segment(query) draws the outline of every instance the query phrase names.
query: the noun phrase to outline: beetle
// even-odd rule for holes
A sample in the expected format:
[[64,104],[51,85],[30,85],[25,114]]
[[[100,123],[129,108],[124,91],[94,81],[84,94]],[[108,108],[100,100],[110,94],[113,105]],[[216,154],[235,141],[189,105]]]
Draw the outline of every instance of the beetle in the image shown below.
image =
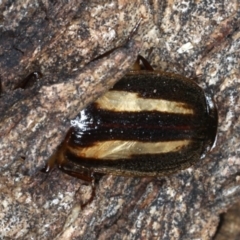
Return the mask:
[[144,70],[133,70],[117,83],[104,95],[81,111],[78,117],[71,122],[72,126],[63,142],[56,153],[50,158],[44,171],[49,172],[56,163],[61,170],[71,175],[87,181],[94,181],[97,174],[108,174],[135,177],[157,177],[172,174],[189,167],[204,157],[213,145],[216,137],[218,121],[217,109],[212,98],[208,95],[192,80],[179,75],[157,71],[153,71],[149,63],[143,57],[139,56],[137,66],[141,60]]

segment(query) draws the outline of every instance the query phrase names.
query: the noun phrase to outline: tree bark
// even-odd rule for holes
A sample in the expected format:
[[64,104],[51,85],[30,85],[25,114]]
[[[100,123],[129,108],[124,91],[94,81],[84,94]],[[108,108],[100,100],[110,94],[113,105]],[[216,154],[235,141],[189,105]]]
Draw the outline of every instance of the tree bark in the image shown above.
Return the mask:
[[[0,106],[0,177],[1,215],[0,234],[1,238],[23,239],[209,239],[213,237],[217,228],[220,214],[224,212],[239,199],[240,145],[239,113],[240,45],[240,13],[238,0],[213,2],[201,1],[187,3],[181,0],[169,1],[116,1],[66,1],[56,2],[44,0],[24,1],[4,0],[0,6],[0,68],[1,91]],[[82,210],[80,206],[90,198],[92,189],[90,185],[56,170],[47,176],[39,171],[64,138],[72,119],[88,104],[109,88],[126,73],[135,60],[139,50],[141,54],[151,62],[155,69],[181,74],[195,79],[207,92],[213,95],[219,112],[218,138],[214,149],[194,166],[177,174],[159,179],[104,176],[97,186],[95,199]],[[19,87],[27,79],[33,80],[33,84],[23,89]],[[42,77],[38,79],[31,78],[33,72],[41,73]],[[131,35],[132,31],[142,17],[142,21],[136,32]]]

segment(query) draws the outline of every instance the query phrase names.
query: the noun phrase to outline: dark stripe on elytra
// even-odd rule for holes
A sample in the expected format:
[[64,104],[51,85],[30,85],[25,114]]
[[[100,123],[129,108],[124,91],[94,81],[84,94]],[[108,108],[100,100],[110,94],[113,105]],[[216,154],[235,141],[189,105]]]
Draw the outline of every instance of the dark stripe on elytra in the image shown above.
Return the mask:
[[65,152],[65,156],[69,161],[87,168],[103,168],[101,169],[108,168],[122,170],[146,172],[154,172],[163,171],[167,169],[173,169],[182,164],[189,162],[194,162],[198,160],[201,156],[203,149],[203,142],[194,142],[186,147],[182,147],[181,151],[158,154],[148,154],[134,155],[129,159],[122,159],[112,160],[102,159],[86,158],[75,156],[72,152],[68,151]]
[[70,144],[83,147],[93,146],[95,142],[99,141],[116,140],[126,140],[152,142],[181,140],[186,139],[205,140],[207,130],[204,126],[203,119],[190,115],[155,113],[144,112],[134,113],[113,113],[110,111],[100,111],[96,114],[86,109],[85,112],[91,121],[85,121],[86,126],[82,129],[76,129],[70,140]]
[[135,76],[128,76],[124,78],[120,81],[115,84],[112,90],[125,91],[138,93],[141,97],[145,98],[162,99],[172,101],[176,101],[190,103],[195,105],[199,107],[206,107],[201,104],[205,103],[203,90],[196,84],[188,79],[182,77],[182,78],[177,79],[175,75],[174,78],[171,74],[161,75],[155,75],[151,73]]

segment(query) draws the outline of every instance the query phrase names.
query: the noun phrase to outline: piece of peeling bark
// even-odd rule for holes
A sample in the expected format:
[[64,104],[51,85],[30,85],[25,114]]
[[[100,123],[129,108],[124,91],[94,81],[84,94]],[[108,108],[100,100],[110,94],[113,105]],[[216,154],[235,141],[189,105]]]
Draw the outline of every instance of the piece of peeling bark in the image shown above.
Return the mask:
[[1,155],[0,159],[3,169],[9,167],[17,158],[22,157],[25,159],[25,167],[28,171],[31,174],[44,167],[44,160],[48,159],[54,152],[70,126],[70,120],[74,118],[88,103],[96,99],[102,93],[112,86],[118,80],[122,77],[134,62],[140,49],[140,43],[130,42],[125,46],[117,49],[107,57],[92,62],[82,69],[82,73],[70,77],[64,81],[46,86],[35,86],[26,90],[20,89],[15,90],[12,95],[2,96],[1,101],[2,105],[1,110],[0,129],[1,143],[0,147]]
[[[42,172],[30,177],[21,175],[22,161],[15,161],[10,168],[1,174],[0,189],[1,203],[0,207],[1,219],[0,235],[4,238],[40,239],[210,239],[214,236],[219,220],[219,214],[227,210],[240,197],[239,175],[240,169],[239,144],[240,140],[239,125],[240,104],[239,99],[239,58],[240,39],[239,26],[240,15],[238,1],[222,1],[214,2],[202,1],[186,3],[180,0],[173,1],[144,1],[140,7],[141,1],[130,1],[133,6],[130,10],[124,9],[129,3],[122,1],[115,1],[109,2],[112,8],[109,14],[113,13],[112,9],[116,7],[116,13],[123,11],[127,22],[131,15],[139,14],[139,9],[145,5],[146,13],[152,15],[144,26],[144,30],[137,33],[144,36],[142,53],[146,57],[149,47],[154,48],[149,58],[157,68],[181,72],[189,76],[199,75],[198,82],[209,92],[214,96],[219,112],[219,129],[216,147],[207,156],[194,166],[175,175],[159,179],[131,178],[104,176],[97,186],[96,195],[92,203],[81,209],[81,203],[85,202],[91,197],[91,186],[56,170],[46,177]],[[104,5],[90,3],[95,7],[89,7],[87,2],[81,6],[84,24],[88,23],[86,15],[96,16],[100,8],[104,12]],[[99,55],[111,49],[123,41],[120,40],[110,44],[107,50],[104,40],[102,49],[100,41],[98,47],[91,42],[95,51],[100,48]],[[116,39],[120,36],[121,31],[125,30],[129,33],[134,25],[125,23],[118,28]],[[91,50],[87,50],[88,56],[80,61],[82,65],[90,61],[92,54]],[[3,90],[8,93],[13,87],[14,80],[11,84],[3,83]],[[72,11],[69,18],[74,17],[74,12],[78,12],[79,5],[76,1]],[[52,53],[62,45],[55,42],[52,46]],[[51,84],[57,82],[58,78],[45,80]],[[50,73],[51,69],[46,62],[44,69]],[[63,14],[61,8],[56,8],[59,15]],[[70,69],[76,67],[75,63],[70,62]],[[21,79],[20,73],[11,79]],[[149,41],[153,36],[160,36],[153,41]],[[125,5],[119,11],[119,3]],[[107,14],[100,16],[106,21]],[[56,71],[56,76],[61,76],[58,72],[60,65]],[[96,31],[101,23],[97,27],[91,26]],[[60,26],[54,32],[61,31]],[[26,72],[22,78],[30,74]],[[15,75],[13,70],[10,75]]]
[[[125,42],[131,34],[134,39],[138,33],[131,33],[142,17],[140,12],[129,18],[129,30],[117,41],[113,43],[112,50],[117,44],[124,45],[122,49],[118,48],[115,54],[84,66],[90,59],[94,59],[104,50],[111,50],[105,43],[117,35],[120,27],[116,29],[117,21],[110,27],[110,23],[119,15],[124,15],[128,8],[132,8],[132,4],[119,3],[120,7],[125,6],[125,11],[121,10],[112,15],[110,19],[105,21],[105,25],[109,27],[102,26],[98,27],[100,20],[114,7],[109,3],[105,5],[105,11],[99,12],[95,3],[84,4],[74,1],[61,7],[62,3],[56,6],[49,3],[36,3],[13,3],[11,8],[3,13],[9,15],[3,19],[8,23],[8,19],[14,14],[14,25],[7,25],[2,34],[1,43],[2,61],[0,61],[2,93],[0,105],[0,159],[1,163],[0,172],[10,166],[17,159],[21,157],[26,160],[24,165],[26,172],[32,174],[42,168],[48,159],[54,152],[63,139],[70,125],[70,120],[76,116],[83,107],[109,88],[126,73],[127,69],[133,65],[141,45],[129,42],[128,47]],[[25,77],[36,71],[40,72],[43,76],[31,89],[15,89]],[[141,1],[135,3],[144,12]],[[28,15],[21,15],[25,10]],[[53,18],[56,14],[59,21]],[[29,19],[31,12],[33,19]],[[92,9],[91,15],[88,9]]]

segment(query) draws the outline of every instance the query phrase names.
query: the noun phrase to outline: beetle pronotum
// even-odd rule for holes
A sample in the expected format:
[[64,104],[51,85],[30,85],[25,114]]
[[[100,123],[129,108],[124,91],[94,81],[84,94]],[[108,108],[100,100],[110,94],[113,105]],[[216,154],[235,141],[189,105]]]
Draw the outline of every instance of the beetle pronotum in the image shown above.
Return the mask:
[[[95,173],[142,177],[148,177],[168,175],[190,166],[203,157],[212,146],[215,140],[218,120],[216,107],[214,103],[194,81],[178,75],[154,71],[139,70],[133,71],[117,83],[111,90],[81,111],[76,120],[72,121],[72,127],[60,149],[48,163],[46,169],[50,169],[55,161],[59,168],[71,175],[87,180],[93,180]],[[147,60],[141,59],[145,64]]]

